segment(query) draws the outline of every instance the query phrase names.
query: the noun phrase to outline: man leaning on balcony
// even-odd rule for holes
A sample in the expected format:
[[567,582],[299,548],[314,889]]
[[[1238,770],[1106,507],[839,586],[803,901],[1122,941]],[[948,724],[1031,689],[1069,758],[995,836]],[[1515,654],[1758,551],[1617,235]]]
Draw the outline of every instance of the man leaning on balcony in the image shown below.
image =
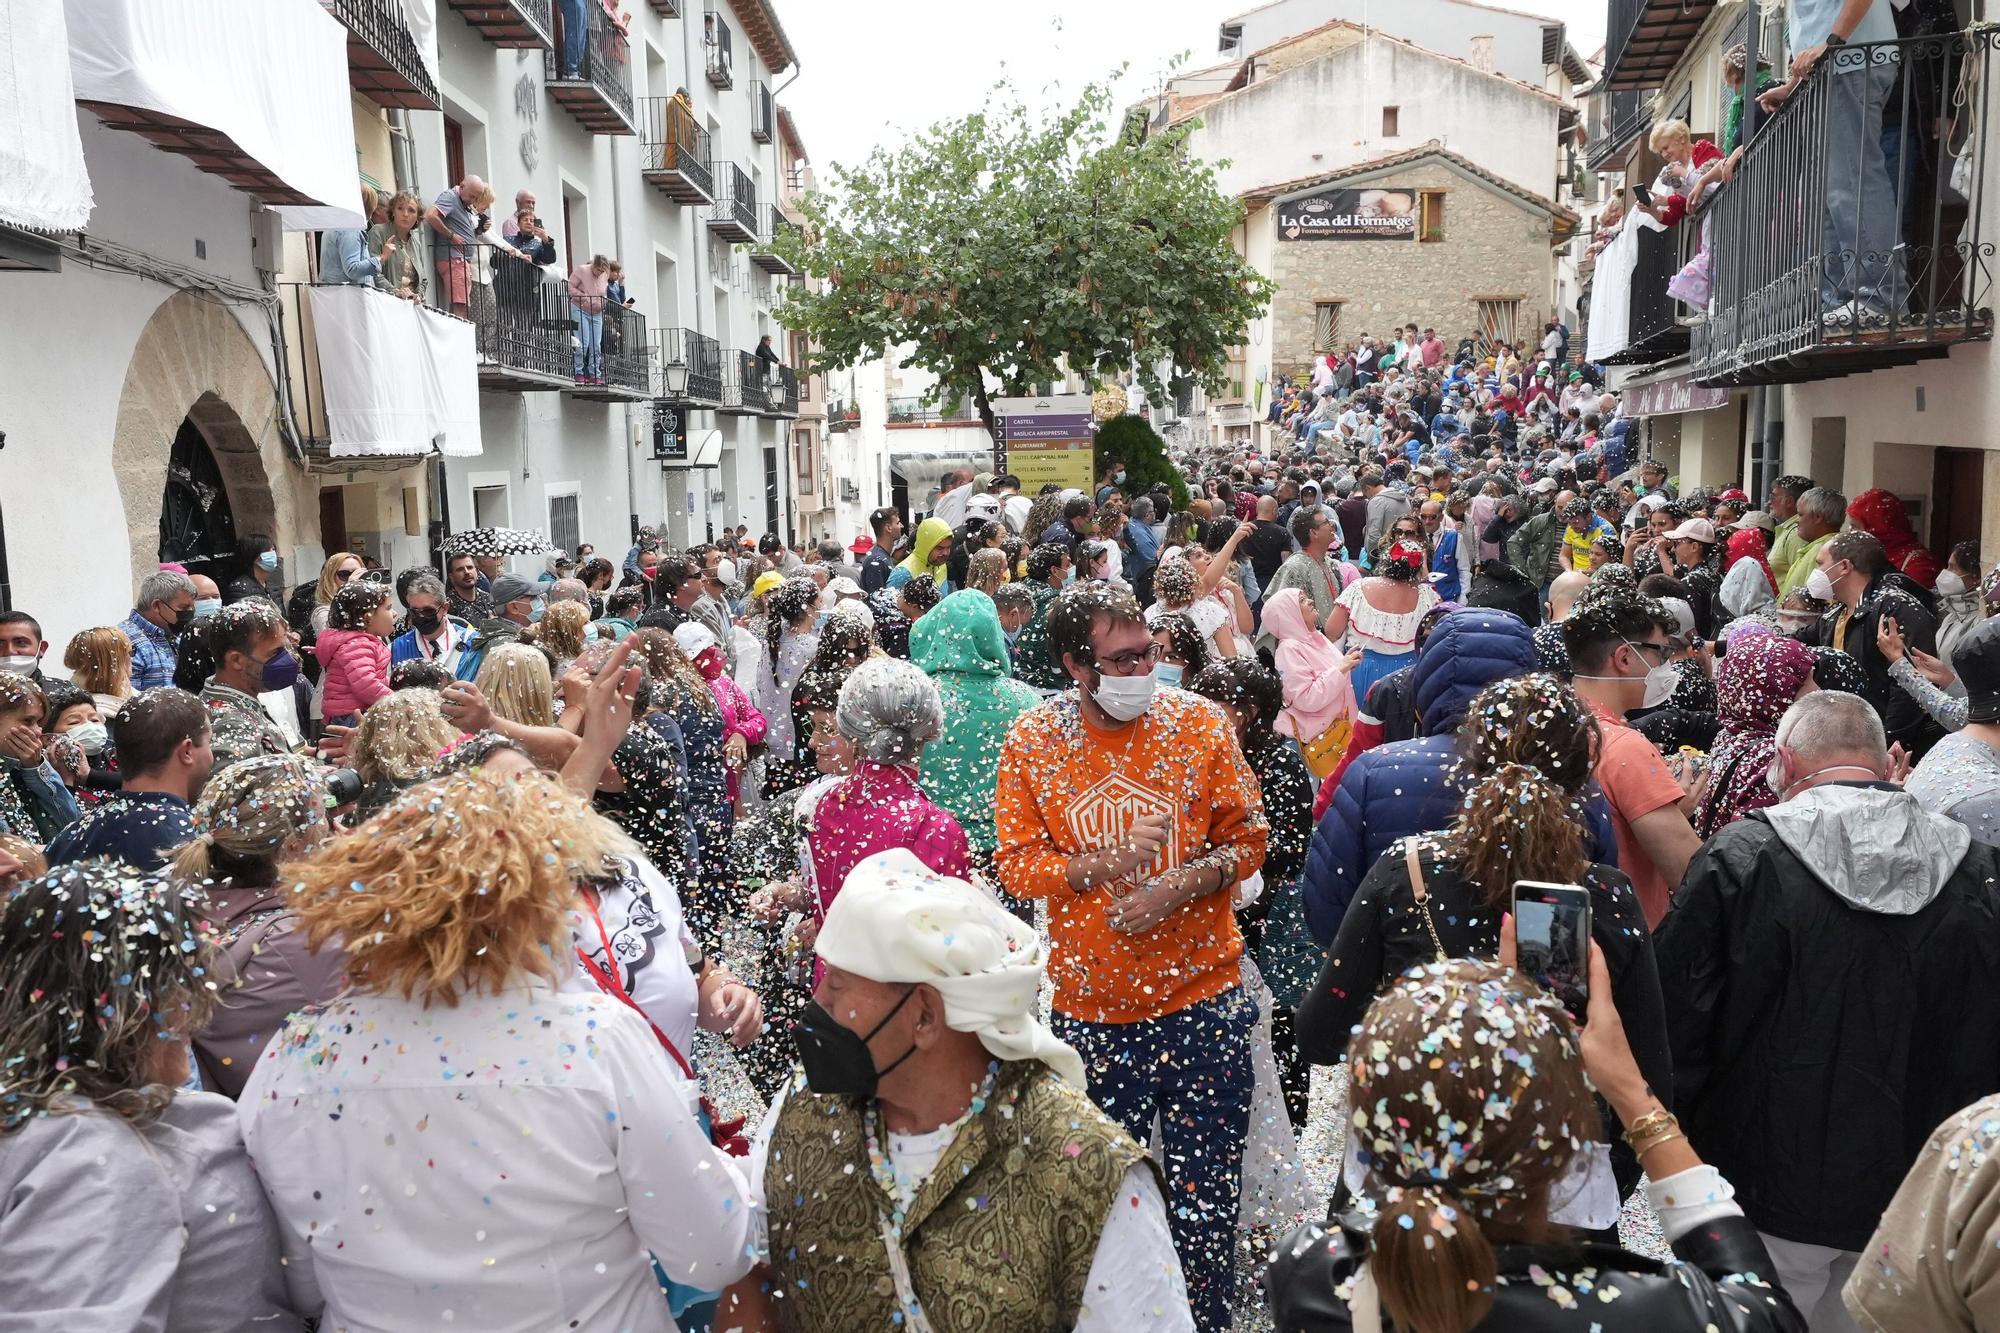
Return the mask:
[[[1869,46],[1897,40],[1891,0],[1788,0],[1786,41],[1793,54],[1788,81],[1759,96],[1760,105],[1770,112],[1797,93],[1820,60],[1833,60],[1825,110],[1826,214],[1823,229],[1821,296],[1823,326],[1834,332],[1881,325],[1900,315],[1906,289],[1901,255],[1896,193],[1892,189],[1882,144],[1884,109],[1897,81],[1899,51],[1893,46]],[[1846,53],[1838,49],[1850,45],[1866,49]]]
[[319,256],[319,280],[322,285],[371,285],[397,248],[394,239],[385,240],[379,253],[370,253],[367,244],[367,227],[387,220],[387,214],[373,187],[364,184],[361,188],[362,214],[367,221],[362,229],[327,230],[321,233]]

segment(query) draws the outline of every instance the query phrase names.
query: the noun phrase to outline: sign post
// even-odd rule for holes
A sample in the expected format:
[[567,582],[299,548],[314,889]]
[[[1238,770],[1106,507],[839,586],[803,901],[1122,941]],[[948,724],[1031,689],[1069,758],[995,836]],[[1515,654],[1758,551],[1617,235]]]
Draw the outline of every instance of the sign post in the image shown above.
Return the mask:
[[1089,491],[1094,482],[1091,398],[1086,394],[996,399],[993,405],[1000,427],[1002,453],[995,471],[1011,473],[1020,480],[1022,494],[1033,498],[1045,484],[1054,483],[1062,488]]

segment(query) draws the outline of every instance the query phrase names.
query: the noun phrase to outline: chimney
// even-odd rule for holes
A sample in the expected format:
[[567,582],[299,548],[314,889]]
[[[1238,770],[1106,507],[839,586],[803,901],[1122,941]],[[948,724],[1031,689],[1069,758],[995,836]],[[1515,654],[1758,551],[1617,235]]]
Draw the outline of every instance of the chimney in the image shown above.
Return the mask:
[[1474,35],[1470,40],[1471,48],[1470,63],[1477,70],[1490,74],[1494,72],[1493,49],[1493,36],[1489,34]]

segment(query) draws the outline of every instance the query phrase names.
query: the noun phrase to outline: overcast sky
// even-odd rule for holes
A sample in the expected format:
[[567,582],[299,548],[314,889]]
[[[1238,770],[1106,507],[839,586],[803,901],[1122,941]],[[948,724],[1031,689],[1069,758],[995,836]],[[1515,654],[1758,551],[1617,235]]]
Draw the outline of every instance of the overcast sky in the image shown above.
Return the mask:
[[[1190,68],[1214,63],[1219,22],[1253,6],[1251,0],[1003,0],[981,4],[928,0],[776,0],[781,21],[801,57],[801,74],[780,96],[792,111],[823,184],[829,164],[858,165],[874,146],[899,143],[913,130],[976,110],[998,78],[1008,77],[1032,107],[1054,105],[1127,62],[1131,68],[1117,89],[1121,106],[1156,91],[1173,57],[1188,52]],[[1603,40],[1605,0],[1525,0],[1509,7],[1546,14],[1568,24],[1572,45],[1587,58]]]

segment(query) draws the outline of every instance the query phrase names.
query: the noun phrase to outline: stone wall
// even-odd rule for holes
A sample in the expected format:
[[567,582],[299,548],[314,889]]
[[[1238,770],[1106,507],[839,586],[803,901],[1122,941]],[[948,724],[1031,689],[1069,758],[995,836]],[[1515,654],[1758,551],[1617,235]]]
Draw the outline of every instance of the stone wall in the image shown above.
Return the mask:
[[[1312,362],[1315,304],[1334,300],[1342,303],[1336,341],[1345,346],[1365,332],[1383,336],[1406,322],[1435,327],[1449,345],[1476,331],[1479,297],[1512,297],[1520,301],[1516,332],[1525,339],[1538,330],[1551,303],[1554,267],[1547,216],[1434,160],[1365,183],[1365,188],[1445,191],[1442,240],[1429,242],[1360,240],[1274,241],[1271,274],[1279,289],[1271,304],[1273,378],[1298,373]],[[1262,225],[1275,227],[1276,207],[1265,212]]]

